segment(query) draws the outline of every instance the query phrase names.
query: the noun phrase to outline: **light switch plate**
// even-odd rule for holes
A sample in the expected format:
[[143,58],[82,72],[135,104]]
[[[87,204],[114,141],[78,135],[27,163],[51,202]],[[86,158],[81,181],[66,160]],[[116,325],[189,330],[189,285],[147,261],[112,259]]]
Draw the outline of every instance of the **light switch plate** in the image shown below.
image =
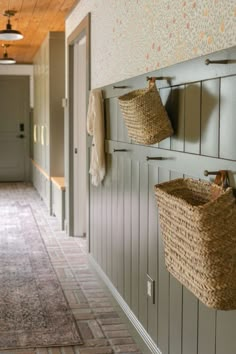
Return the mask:
[[62,107],[64,108],[68,107],[67,106],[68,101],[67,98],[62,98]]
[[147,273],[147,296],[150,297],[151,300],[154,305],[155,303],[155,282]]

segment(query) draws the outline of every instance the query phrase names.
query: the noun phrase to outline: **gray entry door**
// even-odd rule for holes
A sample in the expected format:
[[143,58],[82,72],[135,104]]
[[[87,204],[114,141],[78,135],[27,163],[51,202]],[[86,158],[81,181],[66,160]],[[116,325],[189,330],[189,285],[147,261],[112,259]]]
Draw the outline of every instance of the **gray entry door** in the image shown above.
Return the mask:
[[26,181],[28,178],[28,161],[29,153],[28,149],[29,133],[29,113],[30,109],[29,104],[29,78],[21,76],[0,76],[0,182],[21,181]]

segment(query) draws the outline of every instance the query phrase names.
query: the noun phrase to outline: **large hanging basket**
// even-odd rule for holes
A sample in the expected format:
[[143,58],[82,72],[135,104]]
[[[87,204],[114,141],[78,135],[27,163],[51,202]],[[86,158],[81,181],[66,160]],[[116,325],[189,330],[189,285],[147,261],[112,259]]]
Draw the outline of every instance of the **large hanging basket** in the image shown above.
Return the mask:
[[232,188],[226,188],[225,190],[220,186],[206,182],[189,179],[178,179],[163,183],[155,186],[155,192],[159,209],[161,231],[164,241],[165,260],[166,266],[170,273],[184,285],[205,304],[210,307],[223,310],[236,309],[236,205],[233,193]]
[[156,87],[155,82],[151,81],[148,88],[135,90],[118,98],[120,107],[125,121],[128,132],[128,136],[136,143],[148,145],[157,143],[173,134],[172,126],[164,106],[163,105],[158,91]]

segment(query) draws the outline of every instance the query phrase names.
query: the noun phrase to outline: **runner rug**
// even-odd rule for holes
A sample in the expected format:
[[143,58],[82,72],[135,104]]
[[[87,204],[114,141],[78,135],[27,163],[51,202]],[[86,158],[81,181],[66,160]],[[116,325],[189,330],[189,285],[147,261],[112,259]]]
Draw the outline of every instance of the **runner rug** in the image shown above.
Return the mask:
[[53,268],[43,241],[31,210],[30,206],[26,206],[12,205],[13,206],[0,207],[0,349],[7,349],[77,345],[82,343],[72,314],[65,298],[57,276]]

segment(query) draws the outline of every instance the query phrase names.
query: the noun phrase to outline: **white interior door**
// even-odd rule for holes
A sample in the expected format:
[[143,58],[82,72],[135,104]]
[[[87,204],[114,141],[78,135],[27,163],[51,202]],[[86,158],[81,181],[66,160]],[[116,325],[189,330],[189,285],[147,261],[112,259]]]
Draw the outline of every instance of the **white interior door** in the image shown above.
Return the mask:
[[85,35],[74,44],[74,90],[73,88],[74,95],[73,99],[74,105],[73,109],[74,115],[74,152],[73,175],[74,191],[73,195],[74,205],[74,236],[82,236],[86,235],[86,209],[87,197],[86,182],[87,178],[86,157],[87,150],[86,145],[86,94],[87,96],[86,87],[86,37]]
[[28,179],[28,136],[29,114],[29,83],[27,77],[9,76],[1,76],[0,79],[0,181],[24,181]]

